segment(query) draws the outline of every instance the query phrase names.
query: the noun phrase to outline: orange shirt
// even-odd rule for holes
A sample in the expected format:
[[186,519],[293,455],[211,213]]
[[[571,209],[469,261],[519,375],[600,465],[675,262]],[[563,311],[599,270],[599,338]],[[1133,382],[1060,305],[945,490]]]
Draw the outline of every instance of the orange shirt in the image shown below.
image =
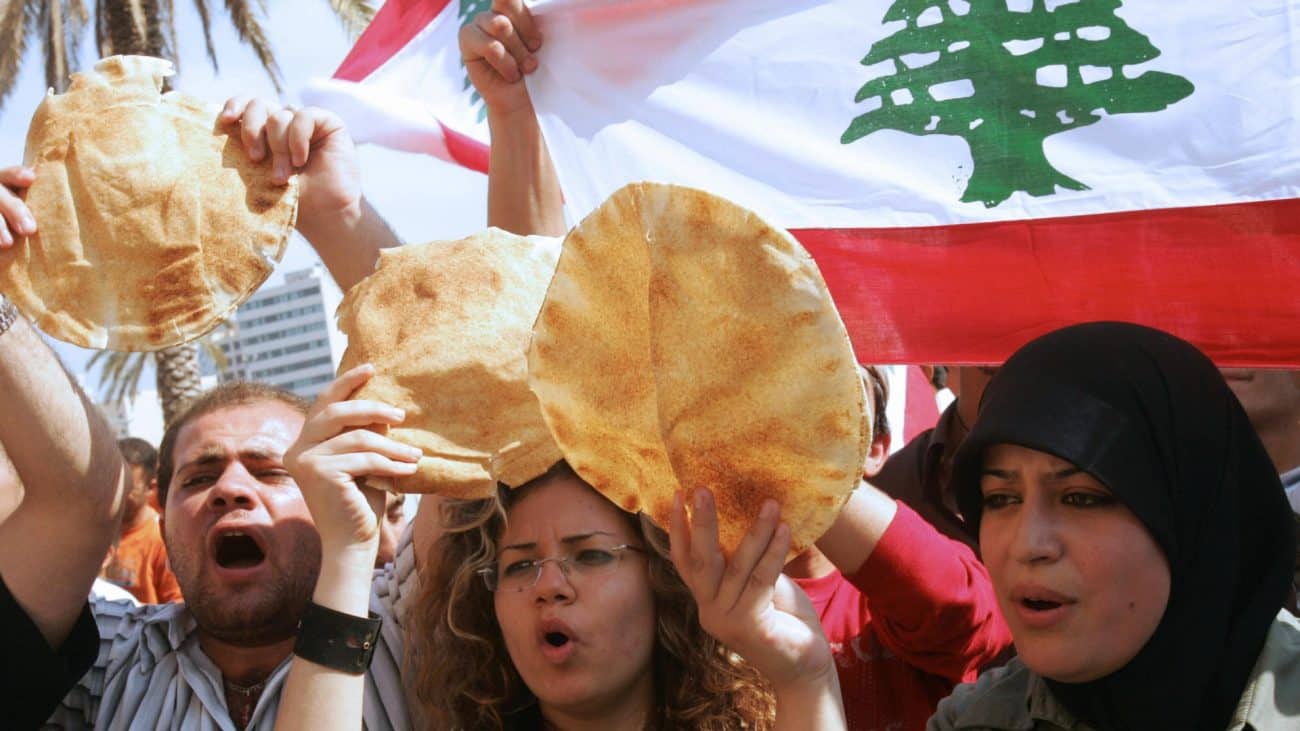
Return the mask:
[[182,600],[181,592],[175,576],[168,565],[165,547],[156,517],[151,517],[126,530],[115,547],[111,549],[101,575],[105,579],[126,589],[142,603],[155,604]]

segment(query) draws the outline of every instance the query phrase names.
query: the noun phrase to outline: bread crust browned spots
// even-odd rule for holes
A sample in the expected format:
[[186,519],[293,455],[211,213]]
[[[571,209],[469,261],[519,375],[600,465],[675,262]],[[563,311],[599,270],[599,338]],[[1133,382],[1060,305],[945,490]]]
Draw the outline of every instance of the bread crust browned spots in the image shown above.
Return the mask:
[[495,495],[498,481],[516,487],[544,473],[562,458],[526,379],[528,341],[556,260],[535,242],[494,228],[459,241],[418,244],[382,251],[376,271],[350,290],[338,310],[338,326],[350,338],[339,372],[366,362],[374,364],[377,374],[352,397],[376,400],[405,409],[406,421],[389,431],[389,437],[420,449],[425,454],[415,475],[394,480],[391,487],[400,492],[437,493],[456,498],[483,498]]
[[160,94],[162,79],[171,73],[171,63],[155,58],[115,56],[98,62],[93,71],[73,75],[68,93],[48,96],[37,109],[28,132],[26,160],[38,173],[25,198],[39,223],[39,233],[0,255],[0,288],[51,336],[87,347],[123,350],[157,350],[197,338],[226,318],[263,283],[282,256],[296,217],[298,194],[296,178],[283,186],[271,182],[270,161],[251,162],[239,142],[217,127],[217,106],[178,93]]
[[557,442],[576,472],[620,506],[638,505],[664,527],[676,492],[708,486],[717,497],[722,545],[730,552],[740,541],[766,498],[780,502],[797,551],[825,532],[859,479],[870,433],[864,392],[847,334],[813,261],[789,235],[742,208],[704,192],[676,186],[641,183],[622,188],[570,232],[536,326],[529,354],[529,377]]

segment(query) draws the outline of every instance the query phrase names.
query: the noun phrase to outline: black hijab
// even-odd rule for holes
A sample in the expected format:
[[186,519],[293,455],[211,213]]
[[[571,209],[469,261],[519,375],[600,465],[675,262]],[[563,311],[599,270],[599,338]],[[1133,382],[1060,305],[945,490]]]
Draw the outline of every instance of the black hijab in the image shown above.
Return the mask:
[[1225,730],[1266,638],[1269,627],[1288,594],[1295,555],[1295,529],[1291,511],[1273,465],[1239,403],[1212,362],[1190,344],[1160,331],[1126,323],[1092,323],[1068,327],[1038,338],[1014,353],[988,385],[973,429],[955,455],[952,478],[961,510],[978,532],[981,505],[979,479],[985,449],[996,443],[1011,443],[1046,452],[1070,462],[1103,482],[1142,522],[1166,554],[1172,575],[1169,604],[1153,635],[1129,664],[1108,676],[1088,683],[1070,684],[1047,680],[1053,694],[1077,716],[1099,729],[1137,731],[1159,728]]

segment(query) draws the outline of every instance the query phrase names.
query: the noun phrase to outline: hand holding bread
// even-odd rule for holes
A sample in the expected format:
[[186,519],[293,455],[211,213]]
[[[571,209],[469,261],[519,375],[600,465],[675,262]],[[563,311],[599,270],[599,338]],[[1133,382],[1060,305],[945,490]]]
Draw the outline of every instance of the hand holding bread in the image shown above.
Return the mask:
[[379,536],[379,522],[383,513],[384,497],[363,485],[367,477],[403,477],[415,473],[420,451],[390,439],[380,433],[390,426],[400,424],[405,416],[401,409],[371,401],[348,398],[374,375],[374,367],[363,365],[344,372],[322,392],[311,408],[298,438],[285,454],[285,465],[292,473],[312,514],[327,556],[354,549],[371,552],[360,564],[372,567]]
[[36,221],[20,196],[35,179],[35,172],[32,168],[24,166],[0,167],[0,248],[11,247],[17,238],[30,236],[36,233]]
[[338,226],[340,221],[359,217],[362,197],[360,174],[355,147],[342,121],[334,113],[315,107],[298,109],[282,106],[274,102],[246,97],[234,97],[226,101],[219,115],[219,123],[239,139],[250,160],[257,163],[269,162],[272,182],[285,186],[295,174],[300,198],[297,227],[311,241],[316,230]]

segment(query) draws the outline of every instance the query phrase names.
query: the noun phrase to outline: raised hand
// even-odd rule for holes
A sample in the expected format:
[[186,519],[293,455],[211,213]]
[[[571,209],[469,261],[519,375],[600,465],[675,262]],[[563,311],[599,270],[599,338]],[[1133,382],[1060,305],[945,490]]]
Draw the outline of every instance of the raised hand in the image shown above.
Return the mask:
[[539,63],[533,54],[541,48],[542,39],[534,18],[522,0],[494,0],[491,11],[479,13],[472,22],[462,27],[459,36],[460,52],[470,80],[491,113],[509,113],[532,108],[523,77],[537,69]]
[[368,570],[372,566],[379,536],[379,516],[383,515],[384,497],[379,491],[361,486],[360,481],[367,476],[400,477],[415,473],[421,452],[416,448],[401,444],[367,427],[399,425],[405,416],[401,409],[373,401],[346,399],[375,374],[372,365],[363,365],[344,373],[323,391],[311,409],[298,439],[285,454],[285,463],[301,490],[321,537],[322,548],[327,556],[336,551],[358,551],[358,559]]
[[22,191],[31,185],[35,179],[34,169],[22,166],[0,168],[0,249],[12,246],[19,237],[29,236],[37,232],[36,222],[30,211],[20,197]]
[[670,525],[671,554],[675,566],[697,600],[701,625],[711,634],[748,660],[771,681],[777,690],[818,685],[835,676],[831,653],[817,616],[808,598],[781,571],[790,545],[789,527],[779,522],[779,508],[773,500],[765,502],[758,517],[730,559],[723,556],[718,539],[716,510],[712,494],[706,489],[698,489],[694,494],[692,515],[688,519],[681,494],[677,495]]
[[286,185],[292,173],[299,174],[299,200],[298,227],[308,239],[314,241],[313,231],[340,227],[355,221],[361,215],[362,195],[359,167],[355,147],[342,121],[333,113],[314,107],[294,109],[258,99],[235,97],[226,101],[218,121],[227,126],[237,125],[240,138],[251,160],[271,159],[273,181]]

